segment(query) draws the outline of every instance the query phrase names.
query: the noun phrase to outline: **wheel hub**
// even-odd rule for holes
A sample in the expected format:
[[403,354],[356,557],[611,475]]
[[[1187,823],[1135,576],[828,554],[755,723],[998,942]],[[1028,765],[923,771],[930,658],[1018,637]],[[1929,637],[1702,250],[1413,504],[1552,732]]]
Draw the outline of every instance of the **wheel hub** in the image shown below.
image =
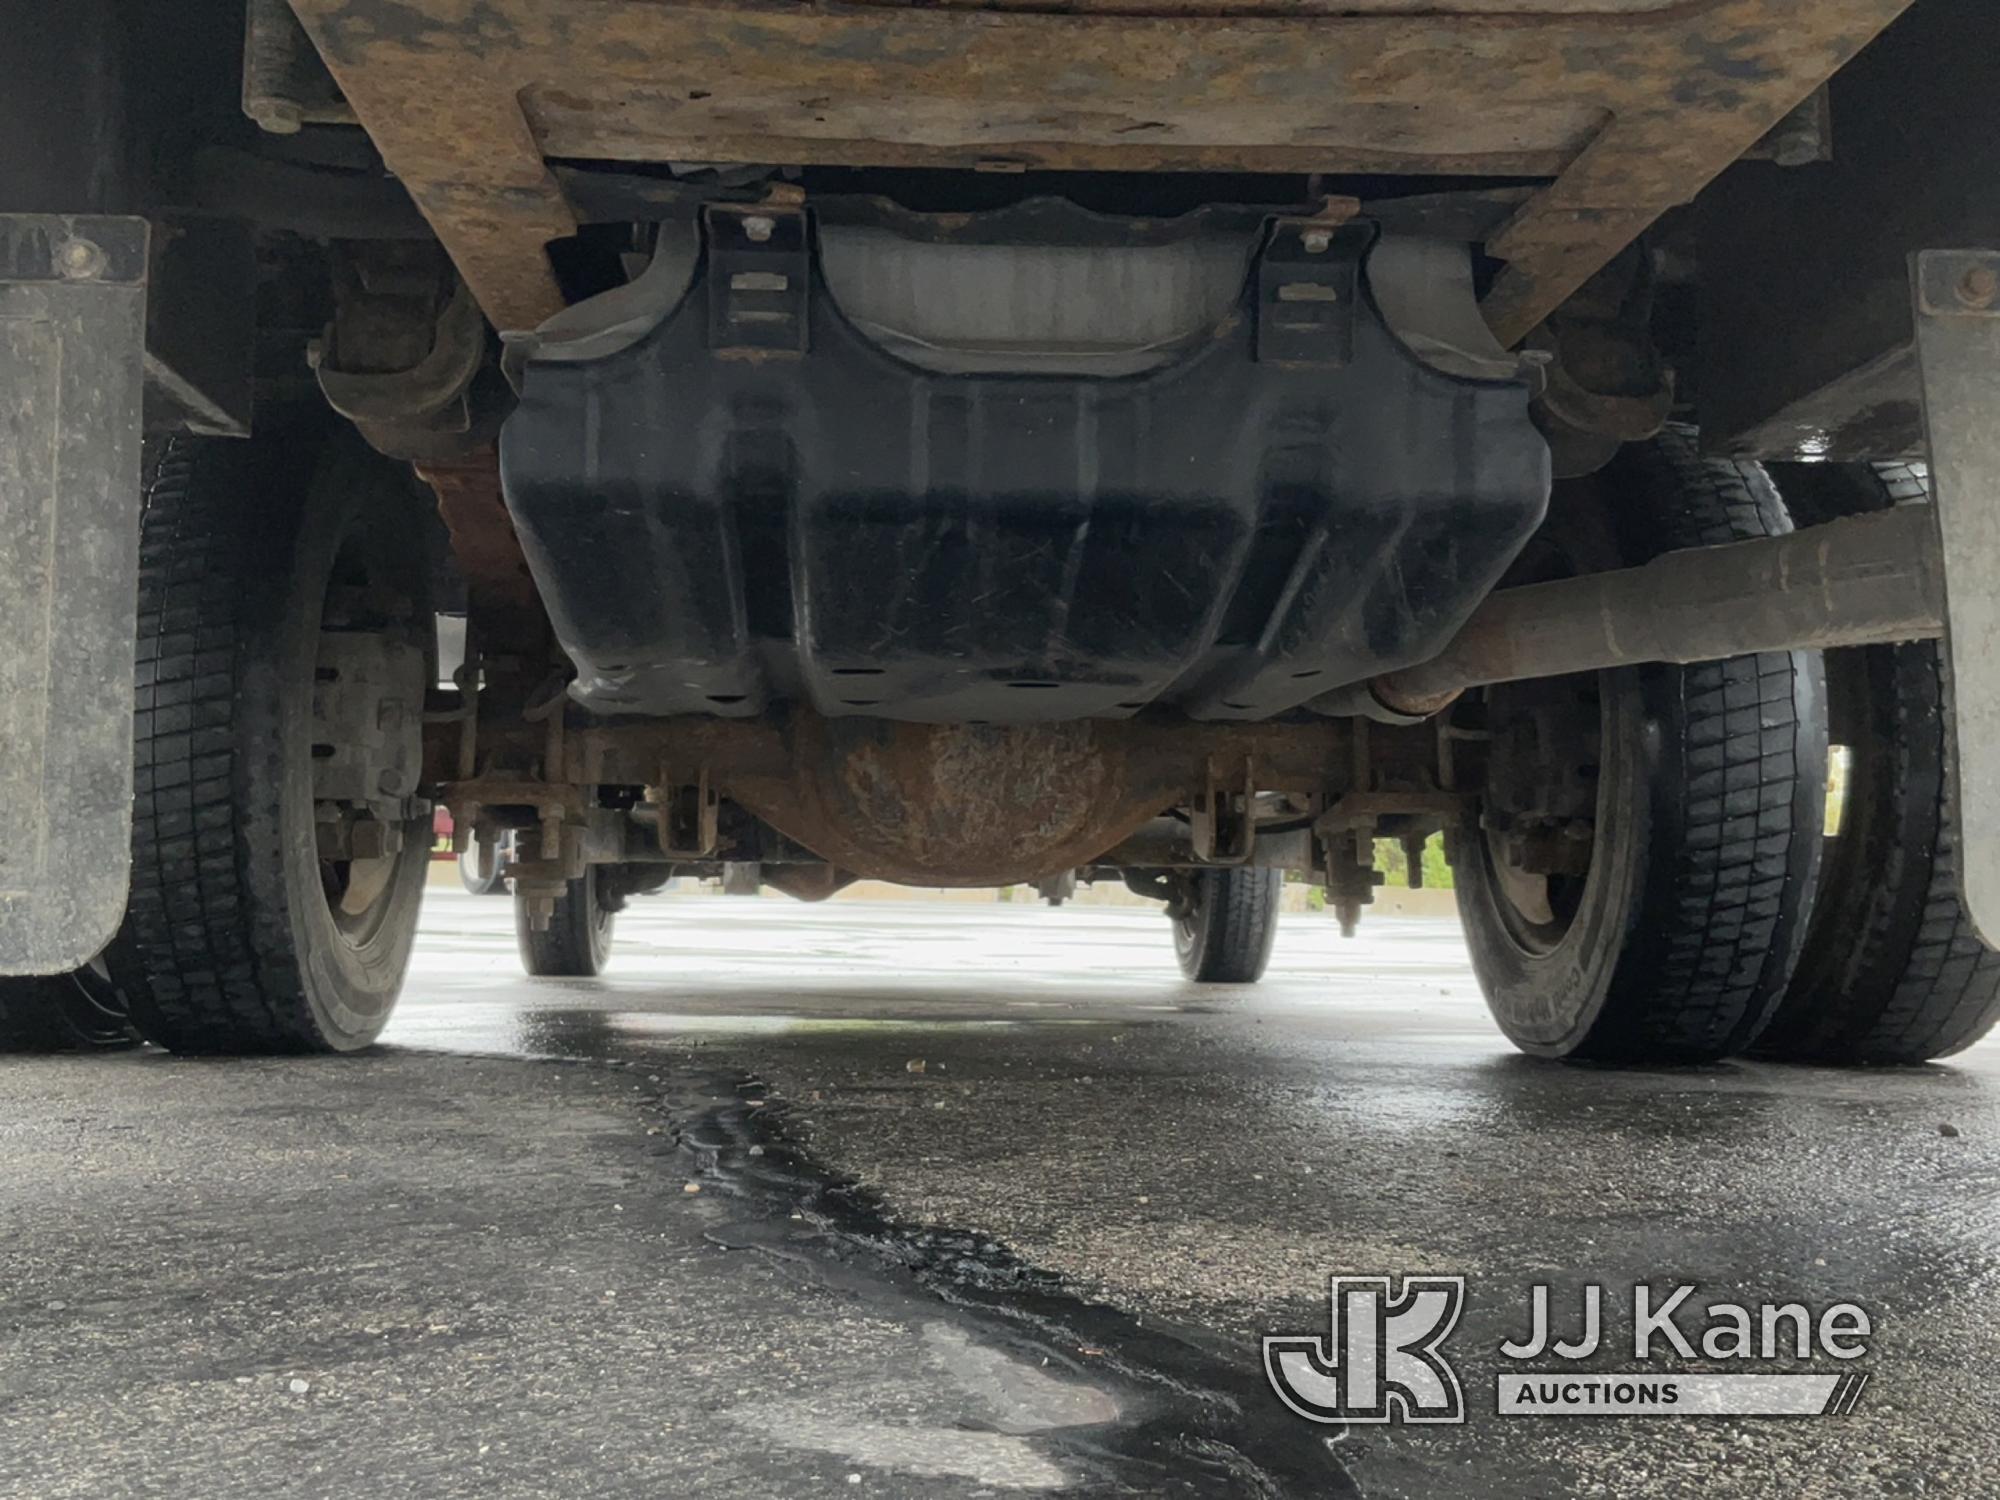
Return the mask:
[[1518,943],[1529,952],[1546,953],[1562,942],[1578,910],[1594,852],[1602,709],[1596,676],[1512,684],[1492,689],[1485,695],[1491,732],[1486,808],[1481,819],[1482,856],[1487,862],[1503,920]]
[[405,845],[406,828],[428,809],[414,794],[421,774],[421,727],[429,657],[414,641],[408,606],[355,587],[336,585],[329,596],[316,654],[311,733],[314,802],[322,886],[336,928],[349,943],[365,944],[379,925]]

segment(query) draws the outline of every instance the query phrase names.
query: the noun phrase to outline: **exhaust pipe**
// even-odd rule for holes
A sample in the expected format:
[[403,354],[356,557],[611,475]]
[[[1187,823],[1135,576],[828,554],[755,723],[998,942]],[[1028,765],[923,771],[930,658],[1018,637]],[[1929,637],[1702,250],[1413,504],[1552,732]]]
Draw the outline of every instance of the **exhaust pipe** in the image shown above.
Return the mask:
[[1429,661],[1324,695],[1310,704],[1317,712],[1410,722],[1434,715],[1471,687],[1653,662],[1691,663],[1765,651],[1833,648],[1939,638],[1943,633],[1943,562],[1931,505],[1909,505],[1767,538],[1667,553],[1643,566],[1504,590],[1486,598],[1444,652]]

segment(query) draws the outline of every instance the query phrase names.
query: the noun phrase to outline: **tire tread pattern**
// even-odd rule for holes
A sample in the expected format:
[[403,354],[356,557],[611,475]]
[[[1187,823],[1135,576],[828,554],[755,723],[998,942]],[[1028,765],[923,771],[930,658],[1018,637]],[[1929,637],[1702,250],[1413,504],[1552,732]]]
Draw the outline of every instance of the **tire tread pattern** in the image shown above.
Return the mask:
[[[1868,648],[1871,688],[1887,680],[1886,764],[1873,791],[1885,801],[1872,811],[1897,833],[1869,869],[1838,861],[1832,866],[1855,887],[1823,892],[1830,921],[1815,926],[1805,967],[1765,1041],[1769,1056],[1828,1063],[1912,1064],[1948,1056],[1975,1043],[2000,1020],[2000,956],[1979,938],[1960,900],[1955,768],[1950,762],[1951,682],[1946,656],[1934,642]],[[1901,504],[1929,503],[1929,482],[1924,468],[1905,464],[1881,464],[1801,476],[1797,489],[1813,522]]]
[[[1980,1040],[2000,1018],[2000,955],[1987,947],[1975,931],[1960,899],[1957,851],[1957,819],[1954,769],[1948,765],[1939,799],[1936,834],[1916,941],[1896,978],[1889,1002],[1847,1052],[1854,1061],[1923,1062],[1954,1054]],[[1935,645],[1922,649],[1941,678],[1948,676]],[[1948,687],[1941,682],[1944,703],[1949,704]]]
[[246,537],[260,496],[241,457],[216,443],[173,437],[148,458],[141,546],[134,730],[135,805],[132,888],[126,923],[112,954],[113,973],[129,995],[134,1021],[148,1038],[179,1052],[310,1051],[322,1044],[304,1001],[303,980],[287,942],[259,940],[271,915],[260,911],[244,860],[245,834],[237,800],[238,700]]
[[546,929],[536,930],[529,917],[527,899],[517,887],[513,894],[517,944],[524,971],[532,977],[594,977],[600,974],[608,957],[609,932],[598,941],[598,921],[609,921],[598,902],[595,867],[583,877],[569,882],[554,902],[554,910]]
[[1282,873],[1276,870],[1228,869],[1199,872],[1200,892],[1193,943],[1182,956],[1182,970],[1189,980],[1212,983],[1253,983],[1263,975],[1273,945],[1282,894]]
[[[1820,827],[1802,814],[1816,795],[1824,756],[1801,709],[1819,700],[1818,659],[1810,653],[1769,652],[1652,671],[1679,675],[1681,739],[1680,824],[1665,882],[1642,919],[1652,931],[1645,971],[1624,965],[1599,1038],[1585,1052],[1650,1057],[1718,1058],[1744,1049],[1767,1022],[1798,960],[1806,923],[1801,906],[1818,871]],[[1628,451],[1628,460],[1655,496],[1674,498],[1648,518],[1652,551],[1719,545],[1791,530],[1779,493],[1757,465],[1702,458],[1687,431],[1671,428],[1652,444]],[[1800,777],[1814,778],[1809,794],[1801,796]]]

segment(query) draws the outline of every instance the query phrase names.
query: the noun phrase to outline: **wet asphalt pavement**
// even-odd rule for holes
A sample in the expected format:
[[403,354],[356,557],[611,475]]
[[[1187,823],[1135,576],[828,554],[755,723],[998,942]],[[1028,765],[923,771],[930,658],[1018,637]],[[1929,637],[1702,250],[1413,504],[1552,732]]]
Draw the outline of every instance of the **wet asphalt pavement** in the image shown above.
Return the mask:
[[[1288,916],[1268,981],[1249,993],[1182,984],[1156,913],[1098,908],[649,898],[621,919],[617,958],[602,981],[523,980],[506,902],[433,889],[417,966],[385,1049],[363,1059],[236,1063],[164,1057],[0,1059],[0,1496],[1125,1496],[1988,1495],[1999,1493],[2000,1045],[1934,1069],[1854,1074],[1742,1064],[1654,1073],[1554,1068],[1513,1057],[1486,1020],[1452,923],[1375,918],[1348,944],[1324,916]],[[1873,1318],[1865,1399],[1851,1417],[1794,1420],[1496,1416],[1498,1343],[1525,1332],[1529,1287],[1548,1282],[1562,1311],[1589,1280],[1619,1309],[1635,1282],[1699,1284],[1694,1300],[1860,1302]],[[1329,1274],[1463,1274],[1467,1308],[1447,1347],[1468,1393],[1464,1425],[1320,1428],[1284,1411],[1259,1372],[1260,1334],[1325,1332]],[[1631,1347],[1606,1348],[1592,1368],[1634,1369]]]

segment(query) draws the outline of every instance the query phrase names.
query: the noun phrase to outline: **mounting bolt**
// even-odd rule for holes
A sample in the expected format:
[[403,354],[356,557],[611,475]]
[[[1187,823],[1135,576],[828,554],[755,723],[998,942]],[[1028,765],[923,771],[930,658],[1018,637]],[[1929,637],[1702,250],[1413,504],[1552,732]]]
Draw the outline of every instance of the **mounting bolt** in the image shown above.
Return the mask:
[[1967,270],[1961,278],[1956,289],[1957,298],[1968,308],[1983,309],[1992,307],[2000,295],[2000,275],[1990,265],[1979,265]]
[[1324,228],[1310,228],[1301,233],[1301,244],[1305,253],[1316,255],[1325,253],[1330,247],[1332,242],[1332,231]]
[[65,279],[81,281],[95,279],[106,269],[106,259],[102,249],[90,240],[78,238],[70,240],[63,244],[57,254],[57,268]]
[[771,240],[775,230],[775,221],[770,217],[762,215],[751,215],[742,219],[742,227],[746,238],[753,243],[765,243]]
[[401,827],[381,822],[369,815],[358,819],[348,827],[348,859],[365,860],[386,858],[399,854],[404,844]]

